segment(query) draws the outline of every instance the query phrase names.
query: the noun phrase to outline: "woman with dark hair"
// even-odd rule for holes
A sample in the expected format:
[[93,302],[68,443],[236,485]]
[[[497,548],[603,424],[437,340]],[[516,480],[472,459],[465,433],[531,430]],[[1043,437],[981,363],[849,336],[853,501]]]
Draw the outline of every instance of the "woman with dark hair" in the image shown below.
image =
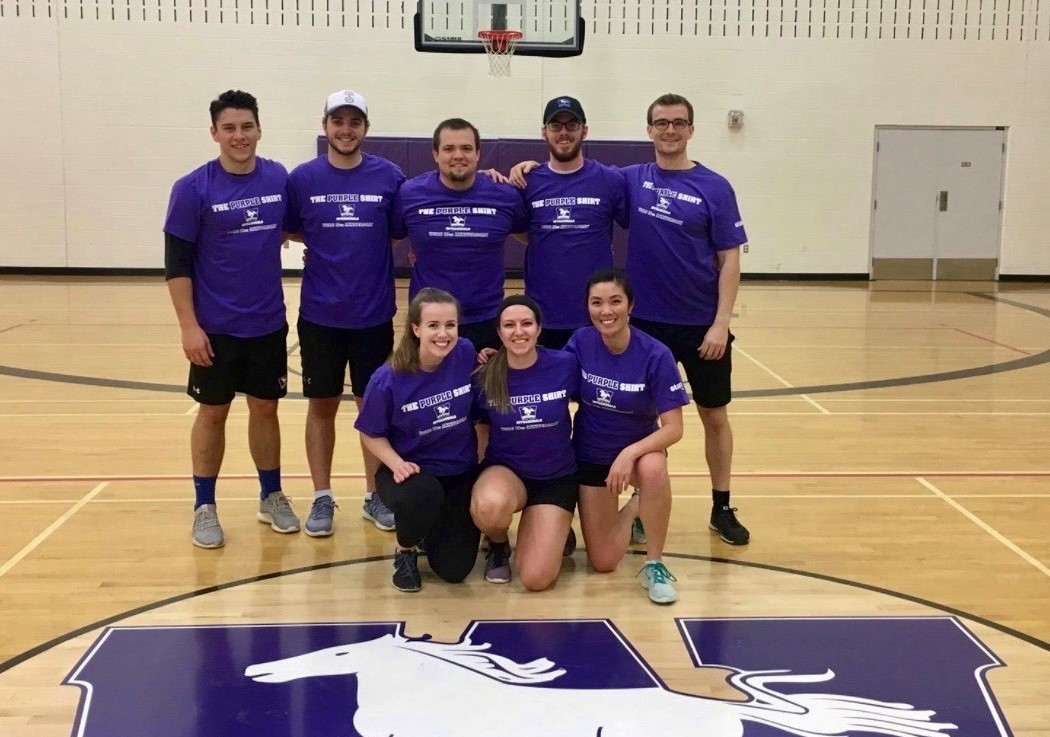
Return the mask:
[[580,377],[579,367],[573,355],[536,346],[543,325],[539,308],[531,298],[518,295],[504,298],[497,311],[497,329],[502,346],[477,372],[479,387],[476,416],[491,427],[481,472],[472,492],[471,511],[473,519],[490,540],[484,575],[491,583],[507,583],[511,580],[509,530],[514,513],[521,512],[517,535],[515,566],[522,583],[529,590],[544,590],[555,582],[560,571],[562,556],[575,547],[571,526],[578,495],[575,454],[571,442],[570,400],[577,399]]
[[474,394],[471,375],[476,366],[476,354],[470,342],[458,336],[460,305],[452,295],[438,289],[424,288],[410,302],[405,330],[388,363],[377,369],[367,387],[355,428],[360,431],[364,444],[382,463],[376,475],[377,494],[394,513],[397,532],[393,585],[403,591],[418,591],[422,585],[417,560],[420,543],[425,536],[430,569],[446,582],[460,582],[470,573],[476,560],[480,534],[470,516],[471,489],[477,476],[477,438],[471,416]]
[[[647,533],[647,559],[641,571],[642,581],[653,603],[668,604],[678,600],[672,583],[676,580],[661,560],[671,511],[671,499],[666,450],[683,436],[682,407],[689,402],[670,349],[628,324],[634,298],[626,274],[613,268],[596,272],[587,282],[587,305],[592,326],[576,330],[565,349],[578,358],[582,372],[579,408],[575,417],[574,441],[579,469],[581,525],[590,562],[598,572],[613,571],[627,550],[634,518],[639,515]],[[620,509],[619,497],[631,483],[640,490]]]

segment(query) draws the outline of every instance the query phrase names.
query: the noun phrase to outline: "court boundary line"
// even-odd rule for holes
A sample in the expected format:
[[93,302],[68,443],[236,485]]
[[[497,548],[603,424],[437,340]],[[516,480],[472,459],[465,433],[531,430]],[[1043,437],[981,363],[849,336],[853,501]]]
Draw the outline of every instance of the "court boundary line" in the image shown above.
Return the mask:
[[[392,555],[381,555],[316,564],[249,577],[190,591],[127,610],[80,627],[33,647],[0,663],[0,675],[25,662],[73,639],[118,622],[170,605],[208,594],[283,577],[353,565],[394,560]],[[769,564],[698,555],[665,552],[665,557],[726,565],[732,565],[798,576],[851,587],[891,597],[936,610],[982,625],[1050,653],[1050,643],[1010,627],[960,609],[909,594],[865,583],[819,573]],[[629,550],[635,557],[647,555],[644,551]]]

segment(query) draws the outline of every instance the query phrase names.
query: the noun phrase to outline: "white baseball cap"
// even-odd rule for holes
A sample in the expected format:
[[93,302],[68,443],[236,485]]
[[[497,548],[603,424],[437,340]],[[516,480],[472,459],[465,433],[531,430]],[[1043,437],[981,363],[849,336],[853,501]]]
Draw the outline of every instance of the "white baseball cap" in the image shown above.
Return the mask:
[[328,96],[324,111],[326,117],[338,108],[348,106],[354,107],[362,112],[367,119],[368,113],[366,99],[358,93],[347,89],[334,92]]

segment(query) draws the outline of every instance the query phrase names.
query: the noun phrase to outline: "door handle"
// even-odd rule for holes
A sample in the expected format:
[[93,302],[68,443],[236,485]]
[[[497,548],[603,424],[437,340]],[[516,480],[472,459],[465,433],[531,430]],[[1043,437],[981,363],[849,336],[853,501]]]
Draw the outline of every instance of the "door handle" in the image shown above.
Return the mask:
[[940,212],[946,212],[948,209],[948,191],[943,190],[938,193],[938,208]]

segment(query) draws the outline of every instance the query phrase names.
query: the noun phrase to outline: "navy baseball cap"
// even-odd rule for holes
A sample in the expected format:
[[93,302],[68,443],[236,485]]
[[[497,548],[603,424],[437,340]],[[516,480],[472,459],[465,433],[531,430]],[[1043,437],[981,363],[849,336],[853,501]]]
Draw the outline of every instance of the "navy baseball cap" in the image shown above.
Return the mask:
[[565,112],[570,114],[574,117],[581,123],[586,123],[586,119],[584,111],[581,104],[577,99],[567,96],[562,96],[551,99],[546,105],[543,115],[543,125],[548,124],[558,113]]

